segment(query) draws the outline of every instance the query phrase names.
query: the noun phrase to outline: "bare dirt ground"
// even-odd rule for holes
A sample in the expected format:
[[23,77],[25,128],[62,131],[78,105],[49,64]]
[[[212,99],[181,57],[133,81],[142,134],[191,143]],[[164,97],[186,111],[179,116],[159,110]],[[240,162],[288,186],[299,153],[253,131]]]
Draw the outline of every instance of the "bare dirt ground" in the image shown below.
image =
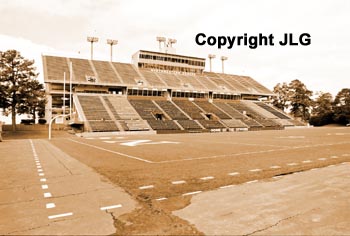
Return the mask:
[[190,204],[192,197],[205,192],[234,186],[248,182],[253,182],[269,179],[273,177],[339,164],[350,160],[350,129],[343,127],[329,127],[327,128],[310,128],[276,131],[265,131],[238,133],[150,135],[118,136],[83,138],[74,137],[60,138],[55,139],[51,142],[64,152],[89,166],[115,184],[121,187],[135,199],[139,202],[139,207],[131,213],[124,214],[115,219],[115,226],[118,234],[147,234],[190,235],[208,233],[189,219],[185,220],[172,213],[184,208]]

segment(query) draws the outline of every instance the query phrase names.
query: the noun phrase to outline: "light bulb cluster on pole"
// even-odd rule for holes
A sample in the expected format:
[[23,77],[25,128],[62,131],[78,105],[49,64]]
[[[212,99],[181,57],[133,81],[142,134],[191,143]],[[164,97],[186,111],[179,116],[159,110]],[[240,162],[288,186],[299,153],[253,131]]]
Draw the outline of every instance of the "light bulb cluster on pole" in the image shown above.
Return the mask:
[[110,60],[112,63],[113,59],[113,48],[112,50],[113,46],[114,45],[118,44],[118,40],[108,39],[107,40],[107,44],[111,45],[110,46]]
[[[167,38],[159,36],[157,37],[156,38],[156,39],[159,43],[159,51],[162,52],[162,49],[164,50],[163,52],[168,52],[169,49],[171,51],[169,52],[174,52],[173,44],[177,43],[177,40],[172,38],[165,39]],[[162,47],[162,42],[163,43],[163,49]]]
[[91,43],[91,60],[93,60],[93,43],[94,43],[98,42],[99,38],[97,37],[87,37],[87,41]]
[[[208,55],[210,66],[210,72],[212,72],[212,59],[216,58],[216,55],[212,54],[210,54]],[[220,58],[222,62],[222,73],[224,73],[224,61],[228,59],[229,58],[225,56],[221,56],[221,58]]]
[[[112,61],[113,57],[113,45],[114,45],[118,44],[118,40],[111,39],[107,39],[107,44],[111,45],[110,46],[110,61]],[[87,37],[87,41],[91,44],[91,60],[93,60],[93,44],[98,42],[99,40],[99,38],[97,37]]]

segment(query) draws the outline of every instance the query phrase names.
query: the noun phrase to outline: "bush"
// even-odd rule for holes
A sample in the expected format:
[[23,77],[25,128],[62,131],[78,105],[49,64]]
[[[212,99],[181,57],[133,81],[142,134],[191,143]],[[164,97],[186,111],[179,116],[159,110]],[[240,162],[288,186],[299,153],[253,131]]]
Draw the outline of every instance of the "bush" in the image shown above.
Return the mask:
[[40,118],[38,121],[39,124],[46,124],[47,120],[46,122],[46,119]]
[[321,126],[333,123],[332,114],[326,114],[322,116],[315,116],[311,117],[309,121],[310,125],[317,126]]

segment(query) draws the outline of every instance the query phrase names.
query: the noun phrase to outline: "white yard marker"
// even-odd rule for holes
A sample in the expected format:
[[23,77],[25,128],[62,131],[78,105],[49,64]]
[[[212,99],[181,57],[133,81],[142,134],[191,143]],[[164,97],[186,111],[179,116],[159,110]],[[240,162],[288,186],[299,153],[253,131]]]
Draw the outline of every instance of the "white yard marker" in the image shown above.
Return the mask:
[[291,166],[295,166],[299,164],[295,163],[289,163],[286,165]]
[[198,194],[202,192],[203,191],[194,191],[196,192],[191,192],[183,194],[182,195],[182,196],[186,196]]
[[41,169],[36,170],[39,172],[43,172],[43,170]]
[[272,166],[269,168],[274,169],[278,169],[282,167],[278,166]]
[[311,163],[313,161],[309,160],[306,160],[302,161],[302,163]]
[[41,169],[43,167],[40,165],[36,167],[38,168],[36,169]]
[[100,210],[106,210],[118,208],[121,208],[123,206],[120,204],[116,205],[113,205],[109,206],[101,207]]
[[248,171],[252,172],[259,172],[263,170],[260,169],[253,169]]
[[44,176],[46,174],[42,173],[39,173],[39,176]]
[[70,216],[74,214],[71,212],[68,213],[65,213],[61,214],[48,216],[48,219],[53,219],[63,217]]
[[317,160],[323,161],[327,160],[327,158],[320,158]]
[[222,186],[218,188],[220,189],[224,189],[234,187],[236,185],[225,185],[227,186]]
[[[336,159],[340,157],[337,156],[332,156],[329,158]],[[341,155],[344,156],[346,154]]]
[[47,203],[46,206],[47,209],[54,208],[55,208],[55,204],[53,203]]
[[113,144],[119,141],[102,141],[106,143]]
[[48,198],[52,197],[51,193],[47,192],[45,193],[44,194],[44,198]]
[[41,178],[40,181],[42,182],[46,182],[47,181],[46,178]]
[[202,180],[211,180],[215,178],[212,176],[209,176],[200,178]]
[[171,182],[173,185],[184,184],[187,182],[183,180],[178,180],[180,181],[173,181]]
[[239,175],[241,173],[237,172],[230,172],[232,173],[228,173],[228,175],[233,176]]
[[162,197],[155,200],[159,201],[163,201],[167,199],[166,197]]
[[48,185],[42,185],[42,187],[41,185],[42,189],[48,189]]
[[143,186],[139,187],[140,190],[149,189],[155,188],[154,187],[154,185],[146,185],[148,186]]
[[39,161],[37,161],[36,164],[38,166],[40,166],[41,165]]

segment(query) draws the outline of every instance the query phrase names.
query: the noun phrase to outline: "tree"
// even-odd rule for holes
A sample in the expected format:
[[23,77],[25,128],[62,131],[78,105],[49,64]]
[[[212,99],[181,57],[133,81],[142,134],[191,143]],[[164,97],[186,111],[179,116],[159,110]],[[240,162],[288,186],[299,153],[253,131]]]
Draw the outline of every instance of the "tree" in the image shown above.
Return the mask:
[[274,98],[272,104],[278,108],[283,111],[288,108],[289,94],[289,88],[287,84],[285,82],[282,84],[279,83],[274,87],[273,92],[278,96]]
[[334,116],[333,107],[333,98],[331,94],[330,93],[326,93],[320,92],[318,97],[315,100],[313,105],[312,116],[310,119],[310,123],[311,125],[320,126],[332,123],[333,121],[333,114]]
[[291,112],[294,116],[295,117],[299,117],[303,120],[305,121],[309,120],[310,116],[310,110],[313,102],[312,101],[311,97],[313,93],[313,92],[307,89],[305,84],[298,80],[294,80],[292,81],[291,81],[288,87],[289,87],[289,95],[291,108]]
[[[34,60],[25,59],[17,50],[9,50],[5,52],[0,52],[0,89],[1,95],[0,106],[4,109],[7,114],[11,113],[12,117],[12,130],[16,131],[16,114],[33,113],[29,111],[30,107],[32,108],[33,104],[42,99],[42,95],[36,93],[43,88],[35,78],[39,75],[35,71]],[[30,106],[27,109],[26,106]]]
[[350,89],[348,88],[343,88],[336,96],[333,104],[334,114],[334,119],[337,123],[344,124],[344,125],[350,123]]

